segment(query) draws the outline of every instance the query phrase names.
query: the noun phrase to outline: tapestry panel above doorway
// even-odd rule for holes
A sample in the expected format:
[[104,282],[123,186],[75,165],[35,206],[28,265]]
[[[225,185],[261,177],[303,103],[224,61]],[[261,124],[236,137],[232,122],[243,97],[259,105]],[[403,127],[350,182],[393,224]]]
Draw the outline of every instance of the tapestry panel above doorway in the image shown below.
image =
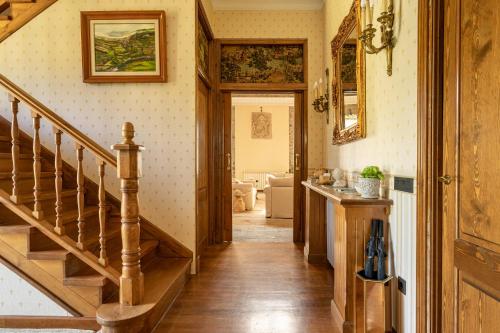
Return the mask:
[[237,45],[229,44],[221,46],[221,83],[304,83],[304,45]]

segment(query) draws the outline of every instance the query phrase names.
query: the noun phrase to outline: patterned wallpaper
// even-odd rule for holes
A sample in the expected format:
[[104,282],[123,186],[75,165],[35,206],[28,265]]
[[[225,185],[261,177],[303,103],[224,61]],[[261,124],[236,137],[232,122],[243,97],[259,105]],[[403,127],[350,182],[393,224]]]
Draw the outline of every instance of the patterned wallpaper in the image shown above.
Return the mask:
[[[361,170],[365,165],[376,164],[382,167],[389,174],[416,177],[417,149],[416,135],[417,129],[417,54],[418,10],[417,1],[394,1],[396,14],[395,31],[396,44],[393,55],[393,77],[388,77],[386,73],[386,65],[385,50],[377,55],[367,55],[366,73],[367,79],[367,138],[359,141],[341,146],[335,146],[331,144],[332,139],[333,123],[326,129],[325,138],[325,161],[328,168],[340,167],[348,171]],[[338,27],[352,4],[352,0],[326,0],[324,12],[325,18],[325,65],[332,69],[330,42],[337,33]],[[377,36],[377,45],[380,40]]]
[[[367,138],[341,146],[331,145],[333,124],[325,128],[325,155],[326,167],[331,168],[340,167],[349,174],[361,170],[364,166],[375,164],[381,166],[387,174],[416,177],[417,149],[416,133],[417,129],[417,60],[418,16],[417,1],[394,1],[396,15],[395,30],[396,44],[393,55],[393,77],[387,77],[385,51],[377,55],[366,55],[367,129]],[[416,195],[391,190],[390,197],[395,201],[390,218],[391,236],[389,242],[392,249],[391,257],[394,274],[402,276],[407,282],[407,293],[405,297],[394,289],[393,300],[393,325],[399,333],[415,332],[415,285],[416,281],[415,270],[416,261],[415,252],[415,227],[416,223],[415,202]],[[325,66],[332,68],[330,42],[337,33],[340,24],[352,5],[352,0],[326,0],[324,9],[325,21]]]
[[[215,11],[214,17],[215,21],[211,24],[217,38],[307,38],[309,55],[308,62],[308,78],[310,87],[322,76],[323,52],[323,36],[324,26],[323,21],[324,17],[321,11]],[[309,129],[309,168],[320,168],[323,164],[323,146],[324,142],[323,129],[326,122],[323,116],[315,112],[310,104],[308,113]],[[309,101],[312,102],[312,89],[309,89]]]
[[23,279],[4,265],[0,263],[0,315],[20,315],[43,316],[72,316],[72,315]]
[[[193,250],[195,239],[195,93],[194,0],[60,0],[30,23],[0,45],[0,72],[27,91],[102,146],[108,148],[119,141],[121,124],[125,121],[134,122],[137,133],[136,142],[144,145],[147,149],[143,155],[143,178],[140,184],[140,213]],[[167,42],[168,84],[86,84],[82,83],[80,27],[80,11],[89,10],[165,10],[167,14]],[[85,173],[93,179],[97,179],[96,162],[85,153]],[[118,196],[119,187],[114,170],[108,169],[107,189]],[[65,138],[63,152],[66,161],[75,164],[74,144]],[[42,140],[45,145],[52,147],[53,136],[47,123],[42,120]],[[7,104],[7,96],[0,91],[0,115],[11,119]],[[28,110],[22,110],[22,128],[32,134]]]

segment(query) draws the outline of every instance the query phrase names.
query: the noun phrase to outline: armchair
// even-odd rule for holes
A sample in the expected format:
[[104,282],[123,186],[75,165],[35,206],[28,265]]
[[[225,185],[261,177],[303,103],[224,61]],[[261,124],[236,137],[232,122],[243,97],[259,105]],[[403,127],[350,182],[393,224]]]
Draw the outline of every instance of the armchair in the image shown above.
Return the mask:
[[277,178],[273,176],[269,176],[268,183],[265,188],[264,191],[266,199],[266,217],[271,218],[281,218],[288,219],[293,218],[293,203],[294,199],[293,194],[294,178],[293,176],[281,178]]

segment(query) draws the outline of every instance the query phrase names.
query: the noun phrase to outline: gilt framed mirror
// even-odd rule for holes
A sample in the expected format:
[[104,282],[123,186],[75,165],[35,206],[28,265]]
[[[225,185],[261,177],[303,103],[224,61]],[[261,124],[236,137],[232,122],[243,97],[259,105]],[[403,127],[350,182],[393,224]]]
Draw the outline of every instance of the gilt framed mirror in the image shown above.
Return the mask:
[[331,42],[333,66],[332,93],[332,104],[335,116],[334,130],[333,135],[333,145],[339,145],[354,141],[366,137],[366,131],[365,70],[365,55],[358,37],[361,33],[359,0],[355,0],[348,15],[344,19],[339,28],[338,33]]

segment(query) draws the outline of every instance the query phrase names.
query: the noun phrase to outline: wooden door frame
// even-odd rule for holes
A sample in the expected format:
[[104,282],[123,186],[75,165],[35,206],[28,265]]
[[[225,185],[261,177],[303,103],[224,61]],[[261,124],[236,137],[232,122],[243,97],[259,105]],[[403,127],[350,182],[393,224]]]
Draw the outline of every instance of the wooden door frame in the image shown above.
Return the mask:
[[[295,149],[298,145],[301,152],[300,165],[300,170],[294,170],[294,216],[300,216],[298,222],[294,217],[293,228],[293,243],[304,243],[305,213],[305,192],[301,184],[302,181],[307,179],[308,162],[307,155],[307,90],[287,90],[286,88],[274,90],[235,90],[228,88],[221,91],[223,103],[227,103],[226,96],[234,94],[289,94],[294,96],[295,104],[298,102],[302,104],[301,106],[295,105],[294,115],[295,123],[294,133],[301,132],[301,140],[295,140]],[[228,228],[228,224],[224,217],[222,232],[225,233],[233,228]],[[221,237],[225,241],[232,241],[231,237],[224,235]],[[300,181],[296,181],[297,179],[295,172],[299,171]],[[228,192],[223,185],[222,190]],[[227,196],[229,193],[225,193]],[[225,211],[223,207],[223,212]]]
[[[216,183],[214,196],[219,199],[214,223],[214,231],[213,243],[220,243],[224,242],[224,232],[225,228],[224,213],[224,167],[225,163],[224,156],[224,135],[223,126],[224,118],[223,101],[225,93],[287,93],[294,94],[299,93],[302,97],[302,120],[301,125],[302,137],[300,141],[302,151],[302,155],[300,159],[301,169],[301,179],[306,181],[308,170],[308,39],[216,39],[215,46],[216,70],[216,77],[220,78],[220,55],[221,45],[233,44],[238,45],[249,45],[256,44],[271,45],[275,44],[280,45],[302,45],[304,52],[304,83],[296,84],[229,84],[227,83],[221,84],[218,79],[215,81],[217,93],[217,102],[213,126],[213,136],[212,140],[216,153],[214,183]],[[300,205],[296,205],[296,201],[294,198],[294,209],[301,209],[300,221],[294,221],[294,242],[299,243],[304,242],[305,214],[305,192],[300,184],[294,184],[294,190],[299,192],[300,200]]]
[[[210,143],[208,153],[209,162],[208,193],[208,209],[209,213],[208,220],[208,238],[205,245],[211,244],[211,232],[210,228],[213,224],[214,215],[213,212],[215,210],[213,196],[214,187],[213,178],[214,170],[213,166],[210,162],[214,157],[213,143],[211,141],[213,134],[213,119],[215,100],[215,86],[214,82],[215,72],[215,41],[214,34],[209,22],[208,17],[201,1],[197,0],[195,9],[196,21],[195,27],[196,35],[195,41],[196,63],[195,69],[196,83],[196,94],[195,98],[196,102],[196,116],[195,123],[198,128],[198,84],[203,84],[207,87],[209,96],[208,124],[207,135]],[[199,44],[198,33],[200,26],[204,31],[209,42],[209,73],[204,73],[200,67],[198,53]],[[195,217],[196,221],[195,228],[195,237],[196,269],[199,272],[199,260],[201,253],[198,247],[200,235],[198,233],[199,216],[198,211],[198,177],[197,170],[195,170],[196,175],[195,184]],[[196,128],[196,140],[195,168],[197,168],[198,162],[198,146],[199,142],[198,131]]]
[[418,57],[418,123],[417,140],[418,144],[417,183],[417,249],[416,253],[417,285],[417,332],[441,332],[442,280],[442,211],[442,189],[437,180],[442,171],[443,133],[443,87],[444,53],[444,0],[419,0]]

